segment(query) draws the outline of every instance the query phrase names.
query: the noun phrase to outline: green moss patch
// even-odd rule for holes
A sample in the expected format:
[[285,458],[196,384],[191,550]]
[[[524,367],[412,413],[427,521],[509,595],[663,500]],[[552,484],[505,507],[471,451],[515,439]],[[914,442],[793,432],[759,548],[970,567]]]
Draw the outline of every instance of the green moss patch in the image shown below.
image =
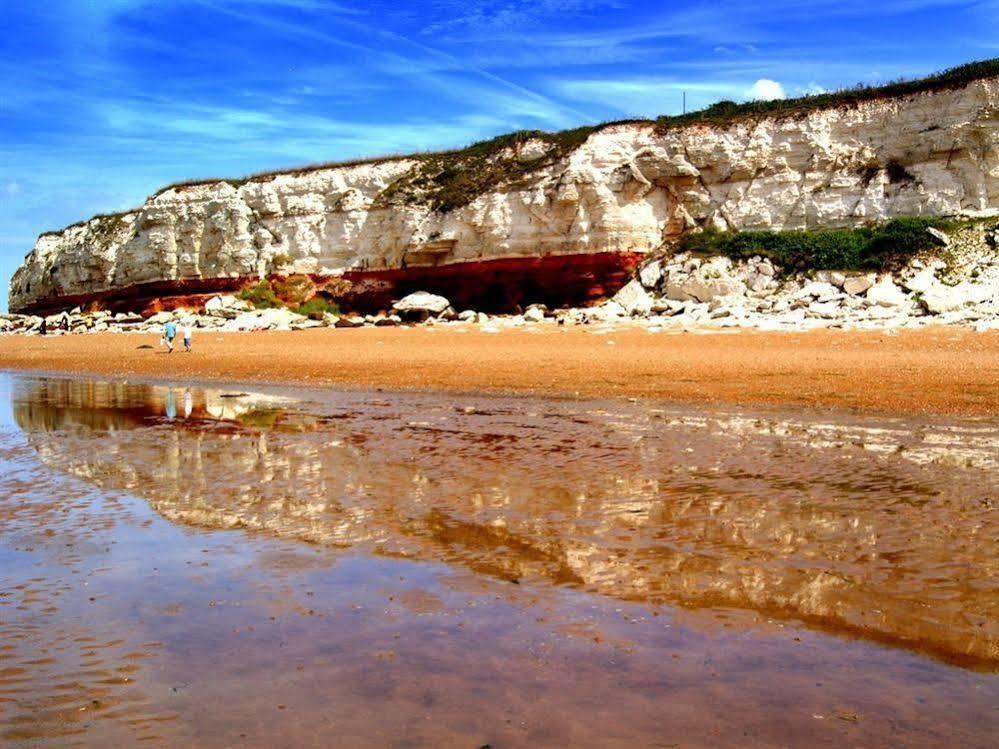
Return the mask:
[[319,291],[310,276],[297,274],[285,278],[265,279],[243,289],[237,294],[238,298],[248,302],[256,309],[265,309],[286,307],[292,311],[315,320],[321,320],[326,313],[336,314],[340,312],[338,305],[325,296],[326,290]]
[[266,309],[284,306],[281,301],[277,296],[270,282],[266,280],[262,280],[258,283],[247,287],[241,290],[237,295],[238,298],[248,302],[256,309]]
[[322,320],[325,314],[340,315],[340,310],[338,305],[320,296],[317,296],[291,309],[295,312],[314,320]]
[[316,292],[316,287],[309,275],[295,274],[284,278],[275,279],[271,284],[274,293],[281,302],[289,306],[298,305],[312,298]]

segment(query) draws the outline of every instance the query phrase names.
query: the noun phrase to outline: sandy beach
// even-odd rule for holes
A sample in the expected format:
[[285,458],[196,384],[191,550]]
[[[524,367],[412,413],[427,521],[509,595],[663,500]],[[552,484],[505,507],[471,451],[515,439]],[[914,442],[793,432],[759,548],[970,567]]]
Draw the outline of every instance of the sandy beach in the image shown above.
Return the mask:
[[196,334],[194,353],[164,353],[154,336],[103,334],[42,338],[0,337],[0,368],[90,374],[120,378],[132,376],[186,378],[195,381],[228,381],[464,392],[526,393],[555,396],[624,397],[700,403],[758,404],[857,409],[886,413],[943,413],[990,416],[999,413],[999,334],[940,327],[894,333],[828,330],[799,333],[669,334],[629,328],[605,331],[540,327],[490,333],[474,328],[419,328]]

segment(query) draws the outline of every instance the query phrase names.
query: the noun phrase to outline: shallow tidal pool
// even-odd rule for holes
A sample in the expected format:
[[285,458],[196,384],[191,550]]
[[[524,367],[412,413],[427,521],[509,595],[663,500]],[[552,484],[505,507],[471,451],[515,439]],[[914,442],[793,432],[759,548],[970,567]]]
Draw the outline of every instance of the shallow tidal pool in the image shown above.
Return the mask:
[[999,419],[890,418],[831,412],[753,411],[625,402],[253,388],[0,375],[0,744],[5,746],[442,747],[995,746],[999,733]]

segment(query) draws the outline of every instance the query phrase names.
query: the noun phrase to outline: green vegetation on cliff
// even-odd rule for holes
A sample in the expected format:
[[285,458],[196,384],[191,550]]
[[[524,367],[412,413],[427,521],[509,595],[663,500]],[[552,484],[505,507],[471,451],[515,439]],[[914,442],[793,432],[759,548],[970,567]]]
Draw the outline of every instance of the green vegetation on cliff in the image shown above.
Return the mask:
[[282,306],[280,299],[278,299],[270,282],[266,280],[261,280],[260,282],[242,289],[237,295],[238,298],[247,302],[257,309],[268,309]]
[[795,98],[744,102],[720,101],[702,110],[681,115],[664,116],[655,120],[661,125],[673,127],[699,123],[710,124],[724,124],[737,120],[765,117],[779,117],[796,116],[819,110],[856,105],[867,101],[901,97],[914,94],[958,88],[977,80],[999,76],[999,57],[969,63],[918,79],[896,81],[877,86],[859,84],[852,88]]
[[[598,128],[594,127],[584,127],[576,129],[552,133],[536,130],[520,131],[475,144],[459,152],[431,153],[416,156],[418,163],[411,171],[391,185],[378,199],[379,205],[389,205],[398,202],[421,202],[443,212],[464,206],[499,185],[513,186],[541,168],[561,160],[583,143]],[[540,141],[544,147],[544,151],[533,157],[522,155],[519,149],[530,141]]]
[[[664,130],[700,124],[719,126],[766,117],[793,117],[824,109],[852,106],[868,101],[957,88],[984,78],[999,77],[999,57],[956,67],[921,79],[898,81],[879,86],[860,85],[850,89],[791,99],[737,103],[730,101],[719,102],[703,110],[651,120],[622,120],[552,133],[541,131],[520,131],[473,144],[463,149],[315,164],[291,169],[263,172],[236,179],[202,179],[172,184],[157,192],[154,197],[168,190],[213,183],[224,183],[237,187],[253,182],[268,181],[280,175],[299,175],[323,169],[339,168],[410,159],[416,162],[412,169],[387,188],[378,200],[379,205],[424,203],[439,211],[448,211],[466,205],[484,193],[501,186],[513,186],[529,179],[532,173],[564,158],[594,133],[614,125],[633,124],[655,126]],[[532,140],[542,141],[545,151],[534,158],[525,158],[518,152],[518,146]]]
[[236,295],[257,309],[264,309],[286,307],[292,311],[313,319],[322,319],[325,313],[339,314],[339,307],[321,294],[310,277],[302,274],[295,274],[285,278],[265,279],[244,288]]
[[738,260],[756,256],[767,257],[786,270],[802,271],[820,269],[853,270],[888,270],[898,267],[917,254],[928,251],[937,246],[928,228],[951,229],[955,224],[924,216],[895,219],[875,227],[802,231],[744,231],[732,232],[706,231],[684,235],[679,242],[678,249],[706,255],[724,255]]

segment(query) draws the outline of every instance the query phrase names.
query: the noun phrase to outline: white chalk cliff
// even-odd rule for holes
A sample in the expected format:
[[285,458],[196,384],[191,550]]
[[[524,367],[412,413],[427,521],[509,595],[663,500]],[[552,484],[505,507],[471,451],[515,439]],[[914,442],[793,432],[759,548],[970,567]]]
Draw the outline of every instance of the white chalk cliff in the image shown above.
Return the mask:
[[149,285],[154,294],[189,293],[225,288],[276,272],[324,275],[464,265],[473,273],[485,261],[562,257],[559,273],[571,273],[574,263],[601,255],[628,258],[653,251],[681,233],[696,227],[790,229],[857,225],[907,215],[999,214],[999,77],[987,77],[951,88],[779,116],[742,117],[725,124],[658,125],[652,121],[600,127],[574,148],[561,150],[555,139],[534,138],[498,152],[489,162],[511,172],[461,205],[438,205],[424,187],[436,184],[425,159],[414,157],[275,174],[239,182],[221,181],[167,188],[131,212],[96,218],[41,237],[12,278],[10,310],[38,310]]

